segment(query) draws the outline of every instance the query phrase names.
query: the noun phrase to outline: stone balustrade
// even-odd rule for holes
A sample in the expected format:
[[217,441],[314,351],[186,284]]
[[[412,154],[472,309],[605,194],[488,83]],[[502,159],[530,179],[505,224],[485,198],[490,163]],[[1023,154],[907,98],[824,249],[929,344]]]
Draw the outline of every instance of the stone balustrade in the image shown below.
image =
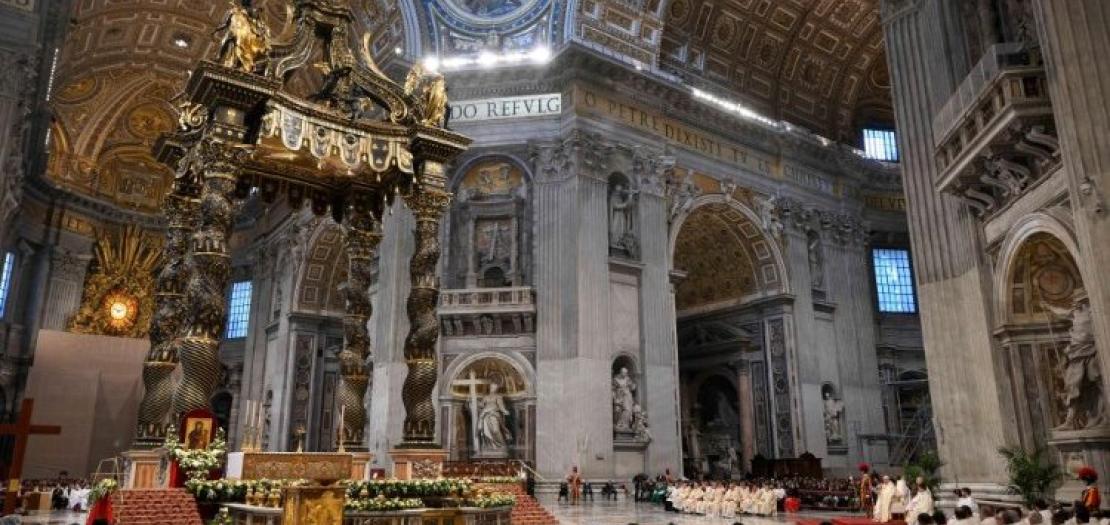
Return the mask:
[[536,308],[535,303],[535,290],[531,287],[505,287],[503,288],[484,288],[441,290],[438,311],[444,336],[491,336],[533,333]]
[[1036,55],[1019,44],[998,44],[991,47],[933,119],[938,177],[935,183],[938,190],[961,197],[980,218],[992,215],[1024,193],[1059,165],[1059,148],[1044,69]]

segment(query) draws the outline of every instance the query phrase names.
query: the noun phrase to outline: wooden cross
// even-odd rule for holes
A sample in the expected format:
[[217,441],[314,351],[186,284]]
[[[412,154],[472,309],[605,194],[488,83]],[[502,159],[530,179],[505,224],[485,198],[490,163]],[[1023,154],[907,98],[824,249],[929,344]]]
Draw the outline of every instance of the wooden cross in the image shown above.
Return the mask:
[[61,433],[61,427],[54,425],[31,425],[31,420],[33,412],[33,399],[25,398],[22,403],[19,418],[16,423],[0,424],[0,435],[7,435],[14,436],[15,440],[9,472],[9,484],[5,493],[3,514],[8,515],[15,511],[21,483],[22,468],[25,456],[28,439],[31,434],[42,435],[57,435]]
[[476,373],[472,370],[469,373],[469,379],[462,379],[453,381],[451,385],[467,387],[469,392],[469,400],[471,416],[472,430],[471,434],[473,445],[473,449],[475,453],[479,452],[479,436],[478,409],[477,388],[478,386],[487,384],[487,381],[476,378]]

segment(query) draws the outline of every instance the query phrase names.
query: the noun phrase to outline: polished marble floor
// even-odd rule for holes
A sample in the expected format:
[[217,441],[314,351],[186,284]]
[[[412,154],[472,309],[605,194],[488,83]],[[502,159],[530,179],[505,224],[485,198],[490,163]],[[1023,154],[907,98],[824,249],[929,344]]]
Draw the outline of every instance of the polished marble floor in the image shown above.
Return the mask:
[[827,514],[816,514],[802,513],[786,516],[765,517],[743,516],[734,519],[710,518],[698,515],[665,512],[661,506],[648,503],[636,503],[632,501],[606,501],[599,499],[576,506],[559,503],[553,498],[540,496],[540,502],[564,525],[729,525],[738,521],[746,525],[780,525],[786,523],[793,523],[798,520],[820,520],[831,516]]
[[[666,512],[660,506],[647,503],[636,503],[632,501],[608,501],[598,500],[575,506],[557,502],[555,498],[540,497],[540,502],[559,519],[562,525],[727,525],[740,521],[745,525],[780,525],[801,519],[818,520],[829,516],[804,513],[788,516],[765,517],[743,516],[737,519],[716,519],[695,515]],[[49,514],[43,514],[23,517],[22,523],[38,525],[84,525],[86,513],[64,512],[54,512]]]
[[47,525],[85,525],[87,513],[81,513],[69,511],[55,511],[48,513],[22,516],[22,524]]

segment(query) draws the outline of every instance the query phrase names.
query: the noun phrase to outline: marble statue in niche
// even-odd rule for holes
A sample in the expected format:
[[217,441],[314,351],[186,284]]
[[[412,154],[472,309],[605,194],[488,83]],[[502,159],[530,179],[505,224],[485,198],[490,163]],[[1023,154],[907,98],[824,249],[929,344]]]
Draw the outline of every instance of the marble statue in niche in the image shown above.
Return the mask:
[[840,444],[844,442],[842,423],[844,408],[843,402],[835,397],[833,389],[828,385],[823,388],[824,406],[823,414],[826,439],[828,444]]
[[1074,299],[1070,308],[1064,308],[1042,301],[1041,306],[1046,310],[1057,316],[1069,319],[1071,324],[1068,336],[1068,343],[1062,353],[1063,362],[1062,366],[1063,392],[1058,393],[1063,398],[1066,411],[1063,421],[1054,429],[1058,431],[1076,430],[1101,426],[1107,424],[1102,388],[1101,374],[1095,344],[1089,300],[1085,292],[1081,290]]
[[824,275],[822,245],[820,235],[816,232],[811,230],[807,232],[808,259],[811,279],[811,287],[814,289],[824,289]]
[[622,367],[612,380],[613,398],[614,428],[619,432],[633,431],[634,415],[634,407],[638,407],[635,402],[635,395],[636,385],[634,380],[630,375],[626,367]]
[[710,421],[710,425],[716,425],[730,428],[739,426],[739,417],[735,409],[733,408],[731,403],[723,392],[717,392],[716,413],[714,418]]
[[614,174],[609,181],[608,209],[610,254],[617,255],[624,255],[631,258],[638,258],[638,242],[635,236],[634,224],[635,220],[636,203],[638,192],[631,189],[628,181],[623,175]]
[[499,391],[499,385],[495,382],[490,382],[488,391],[479,401],[477,431],[480,445],[483,455],[498,454],[507,454],[508,445],[511,439],[511,433],[506,423],[506,417],[509,413],[505,403],[504,397]]
[[516,454],[515,447],[522,445],[521,441],[529,430],[521,423],[518,409],[527,407],[528,403],[519,399],[526,391],[526,381],[510,363],[499,357],[484,357],[468,365],[456,374],[451,382],[451,391],[461,410],[459,422],[448,430],[447,443],[471,443],[464,447],[472,458],[501,459],[511,457]]

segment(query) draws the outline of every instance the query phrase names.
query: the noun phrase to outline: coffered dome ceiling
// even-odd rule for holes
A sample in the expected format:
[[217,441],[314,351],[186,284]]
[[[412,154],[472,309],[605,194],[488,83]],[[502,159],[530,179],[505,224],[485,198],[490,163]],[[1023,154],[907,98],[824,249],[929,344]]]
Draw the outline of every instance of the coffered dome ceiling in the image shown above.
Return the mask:
[[[156,212],[173,176],[169,169],[153,160],[150,151],[154,141],[163,132],[171,130],[177,121],[170,101],[182,87],[188,73],[200,59],[214,56],[218,43],[212,34],[226,12],[228,0],[84,0],[75,3],[74,22],[58,57],[51,103],[55,116],[51,131],[50,156],[46,176],[55,184],[140,212]],[[374,53],[381,58],[393,57],[395,48],[403,43],[403,25],[397,0],[367,0],[357,3],[356,18],[362,33],[369,32]],[[273,33],[280,35],[288,19],[286,0],[255,0]]]
[[852,144],[859,142],[858,130],[865,125],[893,125],[887,68],[877,0],[672,0],[667,7],[660,60],[662,66],[692,81],[711,84],[729,96],[734,96],[758,112],[799,125],[832,139]]
[[[141,212],[156,212],[172,177],[169,170],[152,160],[149,150],[156,137],[176,123],[171,101],[197,60],[214,55],[217,42],[212,33],[226,12],[227,0],[83,0],[75,3],[74,22],[59,54],[51,103],[56,117],[52,129],[47,177],[55,184]],[[653,0],[645,4],[664,13],[659,66],[683,76],[692,84],[741,101],[767,116],[782,119],[843,142],[856,143],[861,125],[893,123],[877,0],[671,0],[663,5]],[[395,72],[402,49],[411,54],[511,51],[537,45],[557,46],[565,36],[559,27],[568,4],[557,0],[350,0],[359,28],[353,38],[369,33],[371,50],[383,70]],[[275,36],[286,29],[289,0],[254,0]],[[293,78],[292,89],[310,90]],[[584,10],[600,0],[583,0]]]

